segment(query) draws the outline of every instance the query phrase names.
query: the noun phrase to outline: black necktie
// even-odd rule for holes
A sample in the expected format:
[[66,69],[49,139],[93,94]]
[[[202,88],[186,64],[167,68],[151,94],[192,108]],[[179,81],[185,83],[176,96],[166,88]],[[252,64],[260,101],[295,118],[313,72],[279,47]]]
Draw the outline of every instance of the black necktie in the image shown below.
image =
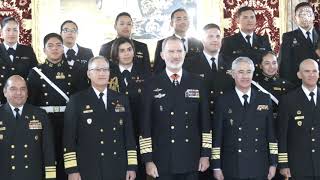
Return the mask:
[[215,62],[215,58],[213,57],[211,58],[212,64],[211,65],[212,67],[211,68],[213,72],[217,72],[217,67]]
[[183,42],[184,51],[186,51],[186,48],[185,43],[186,39],[185,38],[181,38],[182,44]]
[[251,40],[251,36],[249,35],[246,36],[247,43],[249,47],[253,47],[251,45],[250,38]]
[[313,45],[310,35],[312,34],[308,31],[306,32],[307,36],[307,40],[309,44],[310,42],[310,45]]
[[246,111],[246,109],[247,109],[249,104],[248,103],[247,98],[248,100],[248,96],[249,95],[245,94],[242,96],[244,100],[244,105],[243,105]]
[[171,77],[173,80],[173,82],[172,82],[175,87],[179,85],[179,84],[178,80],[179,76],[178,74],[172,74]]
[[131,74],[128,70],[124,70],[122,73],[123,76],[127,83],[126,86],[128,84],[131,77]]
[[105,104],[103,100],[104,93],[101,92],[99,95],[99,100],[100,104],[104,107],[105,110],[106,108]]
[[[7,51],[7,52],[9,56],[12,55],[12,59],[10,60],[13,60],[15,56],[15,52],[17,52],[11,47],[9,47]],[[11,57],[10,56],[10,58],[11,58]]]
[[70,61],[71,61],[76,59],[75,52],[73,49],[69,49],[66,54],[67,56],[67,60]]
[[20,112],[19,114],[20,109],[18,108],[14,108],[15,113],[16,111],[15,119],[18,120],[20,119]]
[[310,102],[313,106],[316,106],[316,104],[314,100],[314,94],[315,96],[314,92],[310,92],[309,95],[311,97]]

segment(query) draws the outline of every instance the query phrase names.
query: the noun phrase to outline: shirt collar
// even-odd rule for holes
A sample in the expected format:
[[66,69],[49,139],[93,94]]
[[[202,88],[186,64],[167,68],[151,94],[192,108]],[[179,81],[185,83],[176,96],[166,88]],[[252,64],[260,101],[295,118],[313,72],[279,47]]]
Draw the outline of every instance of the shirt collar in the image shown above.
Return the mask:
[[182,75],[182,69],[181,69],[176,73],[171,72],[170,70],[166,68],[165,71],[166,69],[166,73],[171,81],[172,82],[173,82],[173,78],[172,80],[171,75],[175,74],[179,74],[177,75],[179,76],[177,80],[178,80],[179,84],[180,83]]
[[[99,91],[94,87],[92,87],[97,97],[100,98],[99,93],[100,95],[100,91]],[[104,96],[105,98],[107,94],[107,88],[105,88],[102,93],[104,93],[103,97],[105,100]]]
[[128,70],[130,73],[132,71],[133,63],[132,63],[130,67],[126,68],[119,64],[119,68],[121,73],[125,70]]
[[[307,32],[306,30],[299,26],[299,28],[302,32],[305,37],[306,39],[307,37],[306,31]],[[310,33],[310,37],[312,41],[313,33],[313,27],[309,30]]]
[[[311,98],[309,94],[310,94],[311,90],[310,92],[303,84],[302,86],[302,90],[303,90],[305,94],[308,98],[310,101],[310,97]],[[317,95],[317,85],[316,88],[311,92],[314,92],[315,96]]]
[[250,39],[251,43],[250,41],[251,45],[253,41],[253,35],[254,33],[253,32],[249,34],[243,33],[245,32],[240,31],[241,34],[245,40],[247,40],[246,37],[248,35],[252,36],[251,37]]
[[[5,47],[6,51],[7,50],[11,47],[5,43],[3,43]],[[15,51],[17,48],[17,44],[19,43],[15,43],[11,48],[13,48]]]
[[11,109],[14,113],[15,116],[16,111],[13,109],[18,108],[19,109],[20,115],[21,115],[24,105],[23,105],[19,107],[15,107],[13,106],[9,103],[8,103]]
[[215,59],[216,66],[218,63],[217,64],[218,60],[219,51],[216,55],[212,56],[210,55],[204,51],[203,52],[207,60],[211,67],[212,67],[212,65],[211,58],[214,57]]
[[76,42],[72,48],[68,48],[67,46],[63,45],[64,47],[64,52],[65,56],[66,54],[69,49],[73,49],[75,52],[75,54],[76,56],[79,50],[78,45],[77,46]]
[[251,93],[251,88],[249,89],[247,93],[244,93],[241,91],[236,87],[235,86],[235,90],[243,106],[244,102],[243,94],[244,96],[244,94],[248,95],[247,101],[249,102],[247,103],[250,103]]

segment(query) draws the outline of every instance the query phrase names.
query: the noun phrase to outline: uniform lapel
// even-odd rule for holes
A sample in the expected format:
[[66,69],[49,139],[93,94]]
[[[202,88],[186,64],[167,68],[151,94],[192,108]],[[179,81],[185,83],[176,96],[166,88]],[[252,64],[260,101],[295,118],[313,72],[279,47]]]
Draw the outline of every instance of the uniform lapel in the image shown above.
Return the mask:
[[312,32],[313,36],[313,44],[315,48],[319,39],[319,36],[316,30],[314,28],[313,30],[313,34]]
[[240,32],[236,34],[236,36],[238,40],[235,42],[240,42],[240,44],[239,44],[243,49],[247,49],[248,47],[247,42]]
[[2,56],[4,61],[6,62],[4,63],[11,64],[12,64],[12,62],[10,58],[4,45],[5,44],[0,44],[0,50],[3,55],[4,56]]
[[298,28],[296,32],[296,36],[298,40],[298,42],[301,42],[302,44],[306,44],[305,45],[310,47],[310,43],[308,42],[300,28]]
[[4,117],[4,121],[6,122],[7,126],[7,133],[10,140],[11,141],[12,141],[15,134],[17,125],[17,121],[16,121],[13,113],[9,104],[7,102],[4,106],[4,108],[6,113]]

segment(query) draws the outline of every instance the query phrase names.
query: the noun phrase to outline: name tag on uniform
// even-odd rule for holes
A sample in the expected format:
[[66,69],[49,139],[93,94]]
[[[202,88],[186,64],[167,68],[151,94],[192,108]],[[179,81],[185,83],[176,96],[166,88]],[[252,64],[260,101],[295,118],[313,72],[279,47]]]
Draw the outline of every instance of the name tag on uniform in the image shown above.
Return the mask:
[[273,87],[273,90],[279,91],[283,90],[279,87]]
[[42,129],[42,124],[43,123],[39,122],[39,120],[31,120],[29,123],[29,129],[31,130]]
[[117,104],[115,108],[115,112],[125,112],[125,107],[123,105]]
[[93,113],[93,110],[91,109],[87,110],[85,110],[82,112],[86,114],[87,113]]
[[258,105],[257,110],[260,111],[265,110],[269,110],[269,109],[268,105]]
[[304,119],[304,116],[295,116],[294,120],[295,119],[296,120],[300,120]]
[[187,89],[185,93],[185,97],[188,98],[200,98],[199,90],[197,89]]
[[162,94],[160,93],[154,96],[154,97],[159,99],[165,97],[166,94]]
[[[24,60],[29,59],[31,58],[27,57],[24,56],[20,58],[20,59]],[[16,57],[18,58],[20,57]]]

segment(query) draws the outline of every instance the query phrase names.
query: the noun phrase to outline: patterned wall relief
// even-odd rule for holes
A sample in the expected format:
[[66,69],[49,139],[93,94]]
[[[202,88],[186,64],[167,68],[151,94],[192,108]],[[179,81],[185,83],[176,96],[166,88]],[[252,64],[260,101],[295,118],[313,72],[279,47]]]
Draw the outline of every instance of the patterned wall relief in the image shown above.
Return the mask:
[[5,17],[9,16],[14,17],[18,20],[20,24],[19,28],[20,32],[19,41],[21,44],[30,45],[32,40],[31,31],[31,18],[32,20],[31,11],[31,0],[1,0],[0,3],[0,22]]
[[224,0],[224,4],[223,17],[225,22],[224,25],[224,36],[229,36],[233,34],[238,31],[238,28],[236,20],[235,14],[238,9],[243,6],[249,6],[254,7],[256,13],[257,23],[256,33],[262,35],[268,35],[272,45],[273,49],[278,52],[280,45],[280,29],[279,20],[279,0]]

